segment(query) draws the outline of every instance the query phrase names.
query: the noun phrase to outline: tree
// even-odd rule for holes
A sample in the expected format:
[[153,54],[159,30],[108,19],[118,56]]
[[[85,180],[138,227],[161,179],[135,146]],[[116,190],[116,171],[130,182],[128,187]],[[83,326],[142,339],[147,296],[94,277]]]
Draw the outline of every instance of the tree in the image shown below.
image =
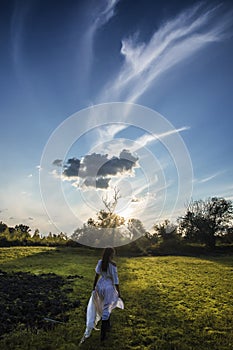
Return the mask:
[[131,239],[132,240],[134,240],[141,237],[141,236],[145,236],[147,232],[142,223],[139,219],[132,218],[128,220],[127,227],[130,233]]
[[41,242],[41,239],[39,229],[35,229],[34,233],[32,237],[32,241],[35,243],[37,243],[37,244]]
[[120,240],[124,237],[124,232],[125,218],[119,215],[114,212],[116,208],[120,195],[119,191],[115,186],[112,200],[106,196],[101,199],[105,208],[96,213],[97,219],[89,218],[87,222],[88,223],[84,223],[82,228],[76,229],[71,237],[73,240],[81,242],[84,244],[97,246],[100,245],[110,245],[114,246],[115,244],[119,245]]
[[116,228],[121,226],[125,224],[125,219],[115,213],[114,212],[118,202],[120,195],[119,191],[115,186],[114,190],[113,199],[109,200],[107,196],[103,197],[102,196],[102,201],[105,207],[105,208],[100,210],[97,214],[97,220],[92,219],[94,218],[89,218],[87,222],[87,226],[89,227],[104,228]]
[[100,210],[98,214],[97,215],[97,220],[94,224],[95,227],[104,228],[116,228],[121,226],[124,225],[125,221],[125,219],[117,214],[105,211],[106,210]]
[[228,244],[232,244],[233,242],[233,227],[228,227],[226,231],[226,233],[222,238],[221,236],[221,241]]
[[127,249],[133,253],[147,255],[147,247],[148,247],[150,243],[148,237],[148,233],[145,228],[143,224],[140,220],[135,218],[132,218],[128,220],[127,225],[127,232],[129,232],[131,241],[129,245],[127,245]]
[[202,200],[192,201],[187,207],[186,213],[183,217],[179,218],[179,222],[180,228],[183,234],[187,240],[194,242],[199,242],[203,243],[210,248],[214,248],[216,244],[216,239],[217,235],[223,234],[226,230],[232,217],[233,209],[232,202],[223,198],[214,197],[208,199],[204,201]]
[[112,214],[115,210],[119,199],[121,198],[120,194],[120,190],[116,187],[114,187],[113,199],[111,200],[108,199],[108,196],[102,197],[102,201],[105,207],[105,211]]
[[173,224],[169,221],[171,220],[166,219],[164,222],[157,224],[156,223],[153,227],[155,236],[157,236],[158,239],[162,239],[162,241],[165,241],[178,238],[177,237],[177,227]]
[[10,234],[8,226],[1,221],[0,224],[0,246],[8,246],[9,244],[8,239],[9,241]]
[[0,233],[2,233],[6,230],[8,226],[4,223],[1,221],[0,224]]
[[26,225],[20,224],[21,225],[16,225],[14,229],[14,236],[13,234],[14,240],[18,240],[20,242],[21,240],[25,245],[27,241],[31,239],[31,237],[29,232],[31,231],[30,227]]
[[17,225],[15,227],[16,230],[22,231],[21,232],[26,234],[26,235],[30,236],[30,233],[29,233],[31,230],[29,226],[21,224]]

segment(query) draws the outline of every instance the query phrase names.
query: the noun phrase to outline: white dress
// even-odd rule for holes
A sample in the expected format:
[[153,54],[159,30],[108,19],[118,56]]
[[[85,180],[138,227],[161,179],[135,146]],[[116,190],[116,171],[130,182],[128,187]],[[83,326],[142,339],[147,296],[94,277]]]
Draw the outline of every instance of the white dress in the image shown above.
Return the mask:
[[95,269],[97,274],[101,275],[96,285],[95,291],[93,291],[88,303],[87,309],[86,322],[86,329],[83,337],[81,341],[82,342],[89,337],[93,328],[95,328],[100,319],[107,320],[109,317],[113,309],[117,307],[122,309],[124,308],[124,304],[121,298],[118,297],[118,293],[116,289],[115,284],[119,284],[118,274],[117,271],[117,267],[111,263],[108,264],[107,271],[102,271],[101,266],[103,260],[99,260]]

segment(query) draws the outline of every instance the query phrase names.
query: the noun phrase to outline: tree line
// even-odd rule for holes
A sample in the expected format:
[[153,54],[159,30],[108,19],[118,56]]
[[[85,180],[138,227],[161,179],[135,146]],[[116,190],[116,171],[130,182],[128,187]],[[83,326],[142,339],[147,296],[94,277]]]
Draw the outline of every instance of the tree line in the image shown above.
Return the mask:
[[17,225],[13,227],[8,227],[8,225],[0,221],[0,247],[15,246],[27,246],[25,245],[32,246],[71,246],[76,244],[65,234],[63,233],[56,234],[52,234],[51,232],[47,235],[41,235],[38,228],[32,234],[30,227],[26,225],[22,224]]
[[113,199],[103,198],[104,209],[102,209],[96,214],[96,218],[89,218],[83,226],[76,229],[70,237],[63,233],[55,234],[50,233],[46,236],[41,236],[38,229],[32,234],[29,226],[21,224],[14,227],[9,227],[0,221],[0,246],[19,245],[37,245],[60,246],[79,246],[86,242],[86,245],[97,246],[96,243],[101,242],[101,238],[107,244],[112,245],[114,235],[119,235],[123,245],[126,238],[128,243],[125,249],[147,253],[154,250],[154,248],[179,247],[189,244],[195,244],[202,245],[209,249],[215,249],[217,242],[224,244],[233,244],[233,206],[232,201],[217,197],[208,198],[207,200],[200,200],[192,201],[187,205],[183,216],[179,217],[175,223],[171,223],[168,219],[156,224],[155,223],[150,233],[146,230],[140,219],[132,218],[127,220],[115,212],[116,206],[120,196],[119,191],[115,188]]
[[122,236],[122,246],[126,237],[130,243],[126,245],[126,249],[144,252],[155,251],[158,247],[162,250],[171,247],[174,252],[174,247],[181,250],[186,245],[190,245],[194,244],[205,247],[211,250],[215,249],[217,242],[224,244],[233,244],[233,206],[232,201],[217,197],[208,198],[207,200],[200,200],[192,201],[187,205],[183,216],[177,218],[176,222],[172,223],[168,220],[155,224],[150,232],[145,229],[142,222],[138,219],[134,218],[127,220],[115,213],[115,209],[117,201],[120,197],[116,190],[112,201],[103,200],[104,208],[97,213],[96,219],[90,218],[81,228],[77,228],[71,237],[76,241],[82,241],[86,238],[90,245],[97,243],[100,239],[104,243],[112,242],[113,236],[117,234]]

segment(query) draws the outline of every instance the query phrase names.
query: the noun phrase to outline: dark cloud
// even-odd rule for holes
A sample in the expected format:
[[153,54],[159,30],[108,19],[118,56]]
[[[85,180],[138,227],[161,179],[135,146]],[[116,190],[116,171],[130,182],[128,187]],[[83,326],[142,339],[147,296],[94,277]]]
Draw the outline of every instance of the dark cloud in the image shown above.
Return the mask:
[[98,176],[105,176],[121,174],[128,171],[132,170],[133,166],[135,165],[135,163],[126,159],[122,159],[115,157],[106,162],[99,170],[98,172]]
[[99,169],[109,160],[107,154],[103,155],[94,153],[90,155],[86,155],[81,161],[81,164],[79,176],[80,177],[84,178],[89,177],[96,177],[98,174]]
[[62,162],[64,162],[60,159],[57,159],[53,161],[53,165],[60,167],[62,166]]
[[113,157],[105,162],[99,170],[98,172],[98,176],[111,176],[119,174],[119,175],[132,170],[136,165],[137,160],[138,162],[138,157],[136,157],[129,152],[129,151],[124,149],[120,154],[119,157]]
[[[108,188],[110,180],[112,176],[122,175],[133,170],[133,168],[137,166],[138,157],[134,155],[128,150],[125,149],[120,152],[119,157],[114,156],[114,157],[109,158],[107,154],[101,154],[93,153],[84,157],[80,160],[76,158],[69,158],[64,168],[63,175],[67,177],[73,177],[79,179],[84,179],[83,185],[87,187]],[[60,160],[55,160],[53,164],[60,166]]]
[[138,161],[138,157],[136,157],[129,152],[130,151],[125,149],[123,150],[122,150],[119,156],[120,159],[124,159],[133,162],[131,163],[136,163]]
[[83,184],[84,185],[87,187],[92,187],[106,189],[110,186],[109,185],[110,178],[92,178],[88,177],[90,178],[86,178]]
[[67,163],[64,168],[65,168],[63,174],[68,177],[79,177],[80,160],[76,158],[70,158],[72,159],[68,159]]

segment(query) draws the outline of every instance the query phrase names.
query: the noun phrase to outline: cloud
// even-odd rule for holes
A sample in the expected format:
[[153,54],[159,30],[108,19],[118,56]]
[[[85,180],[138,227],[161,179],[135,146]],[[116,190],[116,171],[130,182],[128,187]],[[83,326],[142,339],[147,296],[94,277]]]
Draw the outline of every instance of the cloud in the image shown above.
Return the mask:
[[94,42],[95,37],[98,30],[108,23],[111,18],[115,15],[115,9],[117,4],[120,0],[98,0],[100,1],[89,2],[85,2],[85,6],[86,10],[83,14],[84,18],[80,18],[80,22],[84,19],[87,28],[82,35],[82,37],[78,45],[77,57],[82,60],[81,68],[76,67],[75,74],[77,74],[77,87],[81,96],[85,97],[88,93],[90,74],[94,56],[93,52]]
[[135,140],[135,143],[133,147],[129,149],[134,152],[135,152],[140,148],[142,148],[153,142],[155,142],[159,140],[161,141],[163,139],[174,134],[176,134],[182,131],[188,130],[191,128],[186,126],[176,129],[172,129],[162,133],[158,134],[145,134]]
[[[99,153],[105,152],[109,154],[109,155],[113,155],[117,153],[119,149],[127,149],[130,153],[135,153],[139,152],[139,150],[144,148],[153,143],[161,141],[166,138],[170,136],[175,135],[183,131],[186,131],[190,129],[190,127],[186,126],[178,128],[173,128],[161,133],[145,133],[141,136],[131,140],[130,138],[113,138],[117,133],[129,127],[127,125],[123,125],[119,124],[119,126],[114,127],[114,125],[110,126],[109,130],[107,127],[103,130],[102,129],[98,130],[99,132],[99,137],[96,142],[95,151]],[[112,130],[114,133],[112,136],[110,133]],[[106,142],[99,142],[103,140]],[[109,140],[112,142],[107,142]]]
[[63,162],[61,159],[57,159],[53,161],[53,165],[60,167],[61,167]]
[[109,140],[111,140],[121,131],[129,127],[128,126],[127,124],[118,123],[120,124],[113,123],[108,125],[98,128],[98,132],[99,140],[103,140],[106,142]]
[[101,101],[105,100],[122,99],[131,102],[135,102],[147,90],[151,87],[152,83],[163,74],[176,65],[204,48],[211,42],[222,40],[226,37],[226,32],[232,23],[232,12],[222,13],[220,5],[209,9],[205,9],[203,3],[201,3],[186,10],[175,18],[171,19],[162,25],[152,36],[148,42],[139,42],[137,33],[131,36],[122,40],[121,54],[125,60],[115,79],[112,79],[102,92],[100,96]]
[[108,156],[107,154],[103,155],[101,154],[93,153],[89,155],[87,155],[81,159],[81,167],[80,171],[79,176],[83,178],[88,177],[94,177],[94,178],[98,175],[100,176],[104,174],[101,174],[100,170],[104,165],[106,163],[109,161]]
[[[87,155],[81,159],[73,158],[68,159],[67,163],[65,164],[63,173],[62,175],[64,179],[69,180],[69,179],[81,181],[83,187],[93,187],[105,189],[109,187],[109,183],[112,177],[119,176],[123,176],[127,175],[132,174],[134,168],[138,166],[138,157],[131,153],[129,150],[123,149],[118,156],[109,157],[108,154],[100,154],[94,153]],[[55,160],[53,163],[55,166],[57,163]]]
[[222,172],[218,172],[212,175],[207,177],[200,180],[199,179],[199,183],[205,183],[210,181],[215,178],[221,174],[222,174]]
[[133,167],[135,167],[138,160],[138,158],[132,155],[129,151],[125,150],[124,150],[120,153],[119,157],[113,157],[105,162],[100,168],[98,171],[98,176],[102,176],[115,175],[131,171]]
[[115,14],[115,10],[117,3],[118,5],[119,0],[105,0],[101,2],[100,1],[97,11],[97,16],[93,24],[93,29],[96,30],[105,25]]
[[29,3],[24,2],[23,4],[17,1],[14,4],[14,8],[11,20],[11,36],[12,54],[15,65],[21,64],[22,58],[22,47],[25,31],[25,21],[30,11],[31,5],[30,1]]
[[86,178],[83,184],[83,187],[95,187],[101,189],[107,189],[109,186],[110,178],[92,178],[88,177],[90,178]]
[[[76,158],[70,158],[72,159],[68,159],[66,166],[65,164],[65,169],[63,173],[65,176],[70,177],[75,177],[79,176],[80,162],[80,160]],[[53,163],[54,165],[54,162]]]

